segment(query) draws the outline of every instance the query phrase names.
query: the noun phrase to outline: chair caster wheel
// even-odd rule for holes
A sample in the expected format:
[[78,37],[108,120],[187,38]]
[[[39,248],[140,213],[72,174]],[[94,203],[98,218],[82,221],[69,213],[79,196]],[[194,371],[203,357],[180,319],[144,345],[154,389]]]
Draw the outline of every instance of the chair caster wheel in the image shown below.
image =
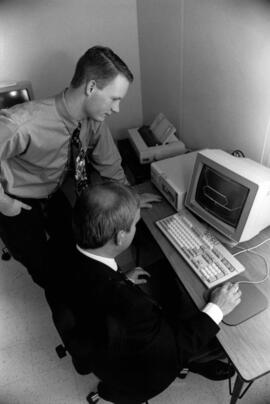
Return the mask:
[[11,256],[7,248],[5,246],[2,250],[2,257],[1,255],[2,260],[6,261],[10,260]]
[[55,349],[59,358],[62,358],[66,356],[66,350],[64,346],[62,345],[58,345]]
[[87,396],[87,400],[89,404],[94,404],[98,403],[100,397],[99,397],[98,393],[92,392]]
[[187,377],[189,370],[188,368],[184,368],[179,372],[178,377],[181,379],[185,379]]

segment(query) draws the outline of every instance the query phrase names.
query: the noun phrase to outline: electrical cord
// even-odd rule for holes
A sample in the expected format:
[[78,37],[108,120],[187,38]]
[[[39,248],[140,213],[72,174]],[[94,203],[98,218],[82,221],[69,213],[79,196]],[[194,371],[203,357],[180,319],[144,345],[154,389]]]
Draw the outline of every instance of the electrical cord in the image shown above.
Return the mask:
[[264,282],[269,278],[270,272],[269,266],[268,262],[264,256],[256,252],[252,251],[252,250],[257,248],[269,241],[270,241],[270,237],[262,242],[252,247],[245,249],[242,248],[238,246],[236,247],[242,250],[237,252],[232,256],[236,256],[245,252],[249,252],[253,254],[258,256],[264,260],[266,267],[266,273],[263,279],[258,281],[251,281],[245,280],[247,281],[240,281],[236,283],[241,284],[241,283],[252,284],[259,284]]
[[231,154],[236,157],[239,157],[244,158],[245,156],[243,152],[241,150],[237,149],[235,150],[231,153]]

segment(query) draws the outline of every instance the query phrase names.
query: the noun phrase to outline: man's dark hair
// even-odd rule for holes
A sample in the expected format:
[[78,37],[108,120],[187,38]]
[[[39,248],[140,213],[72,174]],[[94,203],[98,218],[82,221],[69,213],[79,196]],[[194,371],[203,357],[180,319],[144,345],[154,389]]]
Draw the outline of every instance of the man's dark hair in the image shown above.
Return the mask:
[[94,46],[87,50],[83,56],[78,60],[73,78],[72,77],[71,85],[73,88],[77,88],[83,84],[88,82],[91,80],[95,80],[99,89],[101,89],[104,87],[119,74],[125,76],[130,83],[133,81],[133,75],[127,66],[110,48],[101,46]]
[[73,226],[76,242],[82,248],[89,249],[95,249],[104,246],[109,240],[113,240],[119,231],[123,230],[129,232],[137,211],[140,207],[139,196],[131,187],[115,182],[107,182],[90,186],[79,196],[73,209]]

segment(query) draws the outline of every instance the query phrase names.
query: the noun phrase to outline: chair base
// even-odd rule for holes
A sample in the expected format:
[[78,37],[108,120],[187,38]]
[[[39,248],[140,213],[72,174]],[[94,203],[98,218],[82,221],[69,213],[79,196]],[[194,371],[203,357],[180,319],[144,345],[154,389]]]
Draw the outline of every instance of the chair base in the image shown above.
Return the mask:
[[[100,398],[99,394],[95,392],[91,392],[91,394],[90,392],[86,398],[88,403],[91,404],[97,404]],[[144,404],[149,404],[148,401],[145,401]]]
[[[108,386],[101,381],[98,385],[98,392],[91,392],[87,395],[86,399],[89,404],[97,404],[100,398],[103,398],[110,401],[111,396],[112,397],[113,403],[117,404],[118,401],[122,403],[126,400],[123,401],[123,397],[118,396],[118,395],[115,391],[110,388],[108,390]],[[63,357],[67,356],[67,350],[65,346],[61,344],[55,348],[55,349],[59,358],[63,358]],[[91,373],[92,369],[91,370],[87,368],[87,371],[84,371],[84,368],[76,366],[76,363],[73,358],[73,364],[75,368],[79,374],[87,374]],[[136,401],[136,404],[142,404],[140,401],[140,403]],[[148,404],[147,400],[143,403]],[[133,404],[134,404],[134,401],[132,400]]]
[[7,248],[5,247],[3,247],[2,250],[2,257],[1,255],[2,260],[7,261],[11,259],[11,256]]
[[185,379],[187,376],[189,372],[189,369],[187,368],[182,368],[177,377],[181,379]]
[[91,393],[90,392],[86,398],[88,403],[90,404],[94,404],[98,403],[98,402],[100,398],[98,394],[99,393],[92,392]]
[[55,349],[57,353],[57,354],[60,359],[66,356],[67,356],[67,352],[65,347],[64,346],[60,344],[61,345],[58,345]]

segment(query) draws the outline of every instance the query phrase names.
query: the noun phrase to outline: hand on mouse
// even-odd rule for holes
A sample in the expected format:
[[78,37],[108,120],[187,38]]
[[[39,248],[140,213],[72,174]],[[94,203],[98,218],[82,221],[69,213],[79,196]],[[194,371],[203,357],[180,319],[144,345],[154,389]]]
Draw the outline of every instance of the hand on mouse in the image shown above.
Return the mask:
[[150,274],[142,268],[140,267],[135,267],[127,272],[126,275],[126,276],[129,280],[135,284],[143,284],[147,283],[147,278],[150,277]]
[[241,291],[237,283],[234,284],[230,282],[226,282],[224,285],[213,290],[210,296],[210,302],[215,303],[220,308],[223,313],[224,317],[228,314],[240,303],[241,299]]

